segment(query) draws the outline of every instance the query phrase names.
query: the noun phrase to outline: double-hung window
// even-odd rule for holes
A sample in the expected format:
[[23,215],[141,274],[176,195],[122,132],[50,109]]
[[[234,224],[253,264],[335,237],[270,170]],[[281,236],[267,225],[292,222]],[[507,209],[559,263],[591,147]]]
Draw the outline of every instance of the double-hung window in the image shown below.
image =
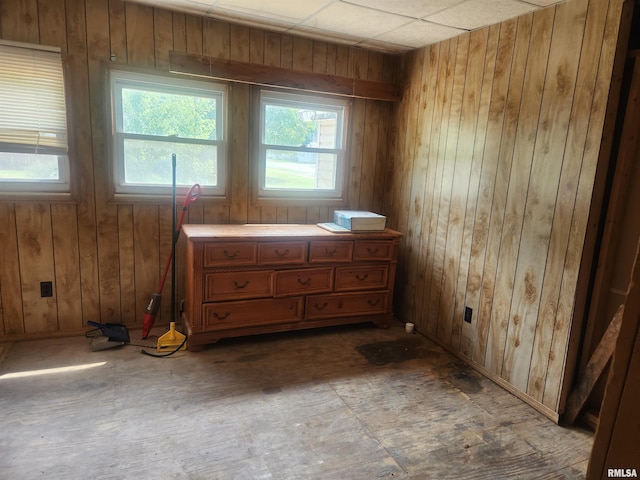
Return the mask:
[[114,188],[116,194],[163,195],[171,192],[172,178],[172,156],[176,154],[176,182],[178,186],[188,186],[197,183],[201,186],[203,195],[224,196],[226,192],[225,137],[225,116],[226,86],[215,83],[114,69],[110,71],[112,148]]
[[319,200],[342,201],[345,179],[345,147],[347,119],[349,100],[316,95],[292,93],[283,91],[261,90],[259,104],[260,126],[258,156],[258,198],[265,199]]
[[0,41],[0,193],[65,193],[70,191],[66,108],[62,65],[60,49],[12,42]]

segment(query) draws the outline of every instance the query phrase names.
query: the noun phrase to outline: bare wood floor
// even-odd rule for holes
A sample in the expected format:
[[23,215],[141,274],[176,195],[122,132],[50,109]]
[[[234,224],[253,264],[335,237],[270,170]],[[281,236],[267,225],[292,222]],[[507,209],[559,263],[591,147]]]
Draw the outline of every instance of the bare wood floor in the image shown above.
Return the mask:
[[[352,479],[533,479],[584,478],[592,441],[591,432],[560,427],[422,337],[405,333],[398,324],[385,331],[365,325],[225,340],[198,353],[182,352],[164,360],[143,356],[135,346],[92,353],[86,338],[55,339],[4,345],[4,360],[0,366],[0,478],[33,479]],[[18,377],[8,374],[79,365],[94,365],[82,370]]]

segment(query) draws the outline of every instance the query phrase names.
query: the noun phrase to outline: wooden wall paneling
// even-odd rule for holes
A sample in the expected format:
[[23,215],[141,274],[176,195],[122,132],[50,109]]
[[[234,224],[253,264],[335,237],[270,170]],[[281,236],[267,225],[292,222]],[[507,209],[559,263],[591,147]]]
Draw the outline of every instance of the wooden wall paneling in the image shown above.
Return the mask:
[[128,59],[129,64],[144,67],[154,67],[155,63],[154,52],[153,8],[142,4],[125,2],[126,28]]
[[51,208],[52,238],[55,270],[56,300],[57,306],[58,328],[62,331],[78,331],[85,326],[82,321],[80,271],[79,266],[78,229],[75,205],[53,204]]
[[[226,59],[230,58],[231,45],[230,30],[230,24],[210,18],[203,19],[196,17],[187,17],[187,53],[196,54],[203,52],[216,58]],[[189,219],[189,223],[229,223],[230,208],[229,204],[211,203],[202,202],[194,203],[189,209],[189,215],[194,215],[193,219]],[[231,122],[233,118],[230,111],[227,116],[226,136],[227,144],[227,167],[233,173],[232,152]],[[197,208],[191,209],[198,206],[201,210],[202,219],[195,218]],[[230,100],[234,94],[233,85],[229,85],[228,94]],[[227,194],[232,195],[231,185],[227,184]],[[194,40],[198,38],[202,39],[200,45]],[[232,104],[229,100],[227,104],[228,109]],[[227,179],[232,178],[228,174]]]
[[459,157],[458,147],[467,140],[461,140],[461,133],[462,111],[466,92],[467,68],[468,64],[470,35],[465,34],[458,37],[455,65],[454,69],[452,99],[450,114],[445,160],[446,167],[443,173],[443,185],[447,190],[447,195],[441,199],[442,214],[446,219],[446,226],[441,287],[438,310],[438,324],[436,330],[437,335],[446,345],[451,343],[453,330],[456,284],[458,273],[464,216],[464,208],[468,191],[468,175],[467,158]]
[[517,20],[511,20],[501,23],[498,43],[485,143],[483,155],[483,164],[480,181],[480,194],[478,198],[473,236],[473,253],[469,280],[474,283],[468,286],[469,293],[466,304],[477,312],[474,350],[472,357],[476,363],[484,364],[490,321],[492,299],[496,265],[491,261],[498,252],[490,252],[491,248],[497,248],[491,236],[491,231],[493,208],[493,199],[498,171],[498,161],[504,120],[509,79],[515,39]]
[[[265,65],[277,67],[281,67],[281,45],[282,35],[275,32],[269,32],[265,32],[264,61]],[[276,223],[277,209],[275,206],[262,206],[260,209],[260,223]],[[252,178],[250,181],[254,181]]]
[[[232,91],[233,99],[230,104],[232,110],[230,114],[231,128],[230,151],[231,157],[229,165],[232,170],[232,182],[230,186],[231,192],[230,223],[247,223],[249,205],[249,187],[248,183],[249,169],[249,111],[251,86],[245,84],[235,83]],[[230,60],[249,62],[250,28],[237,25],[230,25]]]
[[[316,43],[312,40],[299,37],[294,37],[293,45],[292,66],[294,70],[313,72],[314,45]],[[307,207],[293,205],[288,207],[287,218],[287,223],[307,223]]]
[[327,74],[327,52],[328,46],[326,42],[318,41],[313,41],[313,48],[312,71],[317,73]]
[[[350,47],[343,45],[336,45],[335,69],[332,73],[332,67],[330,63],[328,63],[328,72],[326,73],[334,74],[338,76],[348,76],[351,74],[352,50]],[[328,54],[328,60],[331,58]]]
[[15,207],[13,203],[4,203],[0,204],[0,218],[4,227],[0,229],[0,265],[0,301],[1,311],[0,334],[7,335],[21,334],[25,333],[22,293],[21,286],[20,261],[16,228],[16,222]]
[[108,4],[109,12],[109,30],[110,52],[111,55],[115,55],[115,61],[121,63],[127,63],[127,46],[126,23],[125,2],[121,0],[109,0]]
[[[424,198],[427,166],[427,154],[429,146],[427,140],[418,140],[414,145],[410,153],[411,170],[412,174],[409,179],[404,179],[409,198],[407,207],[406,218],[398,221],[407,224],[403,229],[403,248],[402,253],[405,259],[405,272],[402,277],[403,286],[400,293],[401,301],[397,302],[397,309],[402,312],[402,319],[407,322],[419,323],[413,317],[413,307],[415,299],[416,279],[418,267],[419,243],[421,236],[422,213],[421,209]],[[425,112],[433,110],[433,90],[429,89],[427,85],[437,71],[437,50],[423,49],[420,54],[413,56],[411,79],[412,84],[409,107],[412,111],[409,116],[412,121],[415,117],[415,123],[407,125],[404,142],[405,147],[411,144],[410,137],[420,138],[423,132],[430,127],[431,116]]]
[[422,229],[426,233],[427,243],[421,248],[426,248],[426,255],[423,264],[419,266],[420,270],[424,271],[425,279],[421,297],[416,299],[418,306],[417,317],[424,326],[426,333],[434,337],[438,323],[433,321],[434,316],[430,309],[430,289],[435,280],[434,269],[434,254],[437,231],[438,210],[440,194],[442,185],[443,155],[439,155],[439,148],[441,141],[443,127],[446,123],[445,102],[446,97],[447,69],[451,52],[451,41],[440,42],[440,48],[435,90],[433,126],[429,143],[428,163],[433,164],[434,180],[427,185],[433,185],[433,189],[425,193],[425,199],[429,204],[423,206],[423,217],[427,224],[423,222]]
[[280,65],[283,68],[292,68],[293,62],[293,37],[287,34],[283,34],[281,40],[281,47],[280,54],[281,52]]
[[[250,31],[249,39],[250,43],[249,48],[249,63],[261,64],[265,64],[265,31],[253,28]],[[252,205],[251,199],[251,195],[247,194],[247,223],[260,223],[262,214],[260,207]],[[248,148],[247,152],[248,158],[248,166],[249,170],[248,181],[252,181],[251,171],[252,163],[255,159],[251,153],[252,149]],[[247,141],[249,148],[252,142],[251,135],[251,126],[249,124]],[[251,112],[253,108],[251,104],[252,97],[250,88],[249,108]],[[247,188],[251,188],[250,184]]]
[[360,187],[359,197],[357,203],[358,210],[373,210],[374,187],[376,168],[379,162],[378,132],[380,121],[380,102],[369,100],[365,100],[365,113],[364,138],[367,139],[363,142],[362,153],[362,159]]
[[[572,217],[576,208],[575,204],[580,174],[582,168],[586,138],[589,127],[592,101],[602,42],[602,37],[606,15],[606,8],[600,3],[589,8],[587,16],[577,75],[576,87],[570,120],[563,165],[561,173],[547,261],[548,265],[564,265],[567,252]],[[551,347],[555,333],[555,327],[564,268],[547,268],[541,293],[539,317],[534,342],[527,392],[533,398],[542,403]]]
[[38,4],[37,0],[27,0],[13,3],[4,2],[0,3],[0,31],[2,32],[3,38],[15,41],[35,44],[39,43],[38,15]]
[[349,141],[347,153],[345,159],[347,170],[347,180],[348,178],[346,203],[348,208],[355,210],[358,208],[358,202],[360,191],[360,184],[362,169],[362,158],[364,145],[365,129],[366,101],[363,99],[353,99],[350,111],[350,122]]
[[[24,325],[25,333],[56,331],[58,327],[57,304],[56,298],[57,286],[55,282],[55,274],[52,235],[51,214],[49,204],[39,203],[16,204],[15,211],[17,241],[20,263],[20,275],[24,317]],[[41,298],[40,283],[45,281],[52,282],[54,296]]]
[[480,288],[482,280],[482,266],[484,259],[484,253],[486,234],[477,236],[475,230],[478,203],[481,192],[479,188],[485,188],[481,183],[482,176],[484,149],[488,125],[493,83],[496,61],[498,42],[501,29],[500,25],[494,25],[488,29],[486,52],[483,56],[479,56],[477,61],[482,63],[482,81],[478,111],[478,117],[473,144],[473,162],[465,222],[461,267],[459,291],[464,291],[464,305],[473,307],[472,319],[471,323],[462,323],[459,351],[467,358],[471,358],[475,349]]
[[[231,50],[231,28],[230,24],[210,18],[203,19],[199,17],[187,16],[187,53],[194,54],[203,53],[219,59],[229,59]],[[198,37],[201,41],[198,45]]]
[[[55,277],[54,283],[57,312],[57,328],[64,331],[79,331],[82,327],[81,290],[80,281],[77,218],[75,205],[53,204],[51,208],[52,242],[54,259]],[[59,46],[64,56],[67,51],[66,20],[63,0],[45,1],[40,0],[38,4],[38,25],[40,33],[40,43],[47,45]]]
[[[326,42],[320,41],[313,41],[312,72],[326,74],[327,72],[328,53],[329,46]],[[306,209],[306,223],[315,223],[328,221],[328,215],[329,207],[318,207],[308,206]]]
[[[533,118],[521,115],[521,104],[528,91],[523,93],[525,74],[530,44],[533,14],[518,17],[511,69],[498,157],[498,165],[493,198],[487,252],[485,259],[485,272],[490,272],[483,282],[482,315],[488,315],[489,323],[484,366],[500,376],[502,366],[511,300],[513,295],[513,279],[516,266],[522,211],[520,204],[526,197],[527,182],[517,183],[523,175],[528,182],[529,161],[514,157],[515,142],[520,122],[537,124],[538,111],[533,109]],[[524,173],[514,172],[522,162]],[[515,196],[509,204],[509,195]]]
[[173,16],[170,11],[158,8],[153,8],[153,25],[155,60],[155,68],[164,71],[169,71],[169,52],[174,49],[173,30]]
[[[535,146],[518,259],[502,377],[521,391],[526,391],[531,363],[531,358],[538,316],[541,289],[546,271],[540,267],[542,259],[547,259],[562,163],[567,135],[567,131],[573,100],[579,57],[572,52],[570,46],[582,44],[585,14],[588,1],[582,2],[576,0],[557,7],[551,42],[551,49],[542,101],[540,121]],[[561,265],[548,265],[548,268],[563,268]]]
[[230,160],[228,164],[232,171],[232,182],[230,186],[231,204],[229,210],[229,217],[230,223],[247,223],[249,195],[248,185],[249,165],[249,149],[248,145],[249,137],[248,118],[249,120],[250,86],[246,84],[234,84],[231,94],[233,98],[231,104],[230,121],[231,129],[229,141],[230,145]]
[[393,107],[390,102],[383,102],[379,107],[379,111],[378,138],[375,140],[378,147],[378,160],[376,167],[374,178],[374,193],[371,204],[371,211],[383,213],[384,197],[386,190],[386,178],[385,174],[388,161],[389,135],[389,126],[391,119],[391,112]]
[[73,92],[72,110],[67,112],[69,124],[74,125],[69,144],[69,158],[75,168],[74,189],[78,199],[77,208],[78,236],[80,259],[81,292],[83,320],[100,318],[99,280],[96,207],[91,132],[91,117],[90,106],[91,100],[88,81],[87,62],[87,47],[86,16],[84,0],[67,0],[65,4],[68,52],[65,85],[67,91]]
[[[613,0],[597,4],[599,9],[589,8],[586,30],[598,39],[600,35],[599,29],[589,30],[590,18],[602,9],[607,10],[599,60],[582,165],[568,242],[553,338],[544,388],[543,403],[556,411],[562,412],[572,384],[582,332],[582,324],[591,278],[591,263],[594,255],[600,211],[611,147],[619,94],[627,51],[627,42],[621,38],[628,38],[633,10],[633,2]],[[588,55],[590,50],[582,49]]]
[[[199,56],[205,52],[205,47],[210,50],[209,44],[215,41],[215,35],[211,35],[211,30],[214,25],[219,25],[219,23],[209,18],[203,20],[202,17],[197,17],[193,15],[186,15],[185,20],[185,27],[187,34],[187,53],[192,53]],[[224,41],[229,42],[228,36],[230,31],[226,30],[227,36],[225,39],[225,29],[220,28],[220,41],[224,46]],[[220,52],[225,51],[221,47],[220,50],[213,50]]]
[[186,44],[187,44],[186,20],[186,16],[184,13],[172,12],[172,23],[171,23],[173,38],[173,44],[172,49],[175,51],[186,52],[187,50]]
[[[118,228],[119,264],[120,302],[121,306],[121,310],[120,314],[122,323],[129,325],[139,324],[140,326],[144,317],[137,317],[136,302],[135,260],[133,213],[133,207],[129,205],[120,205],[118,208]],[[150,297],[143,299],[145,308]]]
[[103,26],[109,23],[108,0],[86,0],[86,8],[92,12],[86,18],[87,40],[87,66],[89,85],[89,90],[93,170],[96,206],[99,287],[100,303],[100,318],[93,321],[112,322],[119,322],[121,317],[120,294],[117,207],[108,203],[111,193],[107,181],[110,177],[108,170],[109,163],[105,160],[106,144],[105,91],[103,64],[111,55],[109,32]]
[[39,35],[39,43],[46,45],[56,46],[61,48],[61,53],[65,54],[67,50],[66,25],[64,14],[64,0],[38,0],[37,8]]
[[408,263],[406,276],[406,286],[404,292],[404,319],[417,325],[417,329],[424,328],[421,315],[421,303],[425,278],[426,249],[424,247],[429,238],[425,231],[426,210],[430,212],[430,206],[428,193],[433,189],[433,182],[435,162],[429,161],[429,155],[431,147],[431,132],[433,128],[433,115],[435,108],[436,81],[437,77],[440,49],[437,44],[426,48],[424,54],[424,72],[421,84],[421,96],[419,104],[420,113],[418,117],[417,134],[419,141],[416,149],[411,186],[410,222],[406,233],[413,232],[413,240],[407,243],[413,250],[412,255],[414,259]]
[[449,200],[453,171],[453,161],[447,157],[447,146],[449,138],[449,128],[455,128],[456,116],[459,123],[459,97],[454,99],[453,92],[455,85],[455,67],[457,63],[457,54],[458,38],[453,38],[448,41],[449,52],[444,65],[444,96],[442,102],[442,126],[440,132],[437,149],[437,157],[439,173],[436,178],[437,186],[437,193],[433,198],[434,205],[432,227],[433,237],[431,263],[431,282],[429,291],[425,293],[425,299],[428,303],[428,324],[430,333],[434,338],[438,336],[438,329],[440,298],[442,290],[442,283],[446,242],[447,222],[449,213]]
[[336,66],[337,62],[338,48],[336,44],[328,44],[326,54],[326,72],[324,72],[328,74],[335,75],[336,73]]
[[470,250],[471,246],[472,220],[475,213],[475,204],[477,197],[477,188],[481,164],[473,154],[478,122],[481,112],[480,107],[484,66],[489,29],[481,29],[470,33],[467,61],[465,72],[465,83],[456,156],[456,168],[451,203],[451,215],[455,220],[455,212],[459,212],[459,222],[456,226],[456,232],[449,230],[448,239],[455,235],[455,241],[459,243],[456,265],[456,276],[452,277],[454,295],[451,299],[453,309],[452,328],[450,345],[455,349],[459,349],[463,325],[464,307]]
[[[156,293],[159,283],[159,267],[160,263],[159,252],[159,234],[158,207],[153,205],[133,205],[133,224],[134,266],[134,275],[136,299],[136,308],[135,319],[141,322],[144,316],[145,309],[152,293]],[[165,302],[169,299],[165,298]]]

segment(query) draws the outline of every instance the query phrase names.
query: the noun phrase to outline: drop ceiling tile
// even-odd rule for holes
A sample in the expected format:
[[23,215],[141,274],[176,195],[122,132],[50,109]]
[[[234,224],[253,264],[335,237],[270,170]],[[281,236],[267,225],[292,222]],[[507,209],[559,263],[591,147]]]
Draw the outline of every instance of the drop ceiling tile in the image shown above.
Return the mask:
[[466,33],[466,30],[435,24],[420,20],[406,24],[398,28],[380,35],[374,39],[388,43],[401,45],[406,47],[417,48],[438,42]]
[[449,7],[454,6],[465,0],[432,0],[428,1],[422,0],[344,0],[350,3],[379,10],[406,16],[418,19],[438,12]]
[[388,31],[396,28],[406,23],[410,20],[405,17],[379,11],[345,3],[339,2],[335,2],[303,22],[302,25],[323,30],[361,37],[374,37]]
[[465,2],[446,9],[438,13],[425,17],[428,21],[453,27],[471,30],[498,23],[511,18],[526,14],[538,8],[536,6],[515,0],[466,0]]
[[221,8],[225,10],[234,11],[247,15],[256,16],[261,18],[276,19],[281,22],[294,23],[298,23],[314,14],[329,4],[334,0],[279,0],[275,1],[257,0],[217,0],[215,3],[215,9]]

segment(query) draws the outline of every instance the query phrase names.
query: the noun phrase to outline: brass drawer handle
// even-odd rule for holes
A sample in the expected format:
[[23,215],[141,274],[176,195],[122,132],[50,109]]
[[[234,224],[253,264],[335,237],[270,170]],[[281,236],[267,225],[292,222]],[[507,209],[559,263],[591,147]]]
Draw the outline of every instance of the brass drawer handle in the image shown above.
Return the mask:
[[283,252],[281,252],[277,249],[276,248],[275,253],[276,255],[282,258],[283,257],[287,257],[285,256],[289,255],[289,249],[287,249]]
[[376,306],[380,303],[380,299],[376,299],[375,301],[369,300],[367,302],[371,307]]
[[221,315],[218,314],[218,312],[214,312],[213,315],[216,319],[221,320],[223,320],[227,318],[230,314],[230,312],[228,311]]
[[356,274],[355,276],[357,280],[362,281],[366,280],[368,278],[368,274],[360,275],[361,274]]
[[223,252],[226,258],[229,259],[233,259],[237,257],[239,255],[240,251],[238,250],[232,253],[230,253],[225,249]]
[[331,257],[336,255],[337,251],[337,248],[332,248],[334,249],[330,250],[329,249],[325,247],[325,253],[326,255]]
[[328,304],[329,303],[325,302],[321,305],[320,305],[316,303],[312,304],[314,305],[312,306],[318,310],[322,310],[328,306]]
[[373,248],[367,247],[367,250],[370,255],[374,255],[378,253],[379,249],[377,247]]
[[239,284],[235,281],[232,282],[235,288],[238,289],[242,289],[246,287],[249,283],[249,280],[244,280],[246,281],[242,284]]
[[311,278],[307,278],[306,280],[303,280],[299,278],[298,277],[297,282],[301,285],[306,286],[310,285],[311,281]]

